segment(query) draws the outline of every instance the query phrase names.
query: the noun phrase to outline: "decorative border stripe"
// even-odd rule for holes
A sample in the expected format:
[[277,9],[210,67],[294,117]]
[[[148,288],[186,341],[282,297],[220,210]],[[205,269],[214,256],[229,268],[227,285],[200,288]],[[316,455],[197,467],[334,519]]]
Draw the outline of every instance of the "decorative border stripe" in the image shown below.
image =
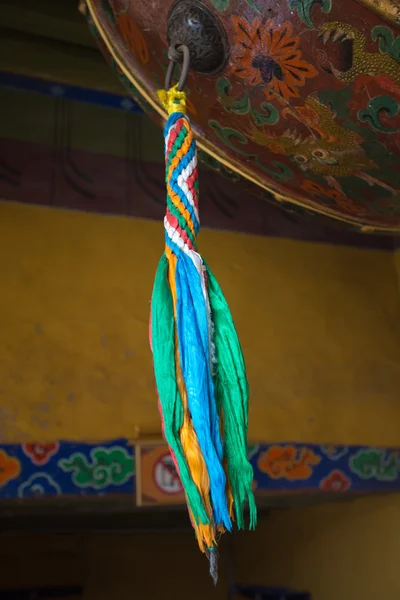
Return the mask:
[[[153,477],[162,477],[163,473],[156,469],[159,451],[154,452],[154,465],[148,457],[140,466],[141,480],[136,482],[136,457],[141,455],[127,439],[117,439],[100,443],[55,442],[51,443],[9,444],[0,445],[0,500],[37,497],[80,496],[105,496],[127,494],[132,497],[138,484],[143,490],[155,488],[166,491],[151,499],[152,503],[168,504],[168,490],[171,483],[167,477],[162,481],[153,481]],[[400,492],[400,448],[378,448],[363,446],[314,445],[287,442],[278,444],[261,443],[249,446],[249,458],[253,467],[255,491],[259,495],[284,493],[289,494],[317,492],[341,494],[345,493]],[[146,444],[146,457],[152,456],[152,451],[160,447],[160,443]],[[169,476],[174,480],[169,468]]]
[[31,77],[12,73],[4,71],[0,71],[0,87],[17,89],[21,91],[34,92],[55,97],[63,97],[69,100],[73,100],[116,109],[137,113],[142,113],[143,111],[136,102],[127,95],[119,95],[108,92],[80,87]]

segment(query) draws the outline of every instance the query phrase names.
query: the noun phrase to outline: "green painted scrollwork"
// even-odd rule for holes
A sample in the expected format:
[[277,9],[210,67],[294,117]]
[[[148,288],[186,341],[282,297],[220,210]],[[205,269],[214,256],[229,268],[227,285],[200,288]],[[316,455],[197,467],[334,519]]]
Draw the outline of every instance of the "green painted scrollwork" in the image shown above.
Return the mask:
[[235,99],[230,93],[232,89],[232,86],[226,77],[220,77],[217,82],[217,89],[218,95],[226,111],[241,115],[250,114],[253,118],[257,126],[268,125],[275,125],[279,120],[279,113],[273,105],[267,102],[263,102],[260,107],[260,111],[256,110],[252,107],[248,92],[246,92],[239,98]]
[[380,52],[384,54],[388,54],[394,59],[400,63],[400,36],[395,39],[392,30],[387,27],[382,25],[377,25],[379,26],[374,27],[371,34],[373,42],[379,41],[379,46]]
[[232,86],[229,81],[226,77],[220,77],[217,82],[216,87],[218,95],[226,111],[231,112],[242,115],[243,114],[247,114],[249,111],[249,106],[250,102],[248,93],[246,91],[240,99],[236,99],[229,95],[230,91],[232,90]]
[[225,144],[234,151],[239,153],[245,156],[252,156],[252,154],[241,148],[236,145],[235,141],[240,143],[241,145],[245,145],[249,142],[244,134],[232,128],[228,127],[223,127],[221,124],[214,120],[209,120],[209,125],[223,142]]
[[211,1],[214,6],[218,11],[223,12],[228,8],[229,4],[229,0],[211,0]]
[[209,125],[219,137],[224,144],[236,152],[242,155],[253,158],[262,171],[268,174],[277,181],[282,182],[291,179],[294,175],[293,171],[286,165],[278,161],[272,161],[271,165],[275,170],[261,163],[259,157],[252,153],[248,152],[242,148],[238,147],[237,142],[243,146],[247,144],[248,140],[244,134],[230,127],[223,127],[221,124],[214,120],[210,120]]
[[346,87],[338,90],[327,88],[318,91],[318,97],[321,102],[328,107],[341,119],[345,119],[349,117],[351,113],[349,106],[349,103],[352,98],[353,93],[350,84]]
[[326,14],[329,13],[332,7],[332,0],[289,0],[289,9],[297,11],[299,17],[305,24],[314,29],[316,28],[312,21],[311,14],[311,10],[314,4],[319,3],[321,7],[322,12]]
[[390,117],[394,117],[400,113],[400,105],[393,98],[382,95],[374,98],[369,102],[367,108],[360,111],[359,110],[358,117],[360,121],[366,123],[375,130],[380,132],[389,134],[394,133],[398,133],[400,130],[399,128],[390,128],[383,125],[380,120],[381,112],[383,111]]
[[257,157],[256,160],[257,165],[266,173],[270,175],[273,179],[279,182],[284,182],[289,180],[294,177],[293,171],[286,165],[278,161],[272,161],[271,165],[277,170],[275,171],[268,167],[267,167],[260,162],[259,157]]
[[275,125],[279,120],[279,112],[271,104],[267,102],[263,102],[260,106],[262,112],[258,112],[250,106],[250,111],[255,121],[258,126],[267,125]]
[[260,14],[262,14],[262,11],[257,4],[256,4],[254,0],[246,0],[247,4],[257,12]]
[[[229,4],[230,0],[211,0],[211,1],[213,5],[218,11],[222,12],[226,11],[229,6]],[[247,4],[257,12],[261,14],[263,12],[262,11],[256,3],[255,0],[246,0]]]

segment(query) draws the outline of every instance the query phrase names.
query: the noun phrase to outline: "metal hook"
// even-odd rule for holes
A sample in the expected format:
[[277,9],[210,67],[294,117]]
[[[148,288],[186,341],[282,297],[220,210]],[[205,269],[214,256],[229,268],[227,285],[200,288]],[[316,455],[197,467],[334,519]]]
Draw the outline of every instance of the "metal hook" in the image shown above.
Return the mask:
[[165,81],[165,90],[168,91],[171,87],[171,83],[174,72],[176,65],[179,61],[180,58],[183,54],[183,58],[180,76],[178,84],[178,91],[182,91],[185,87],[188,74],[190,66],[190,53],[188,47],[185,45],[181,45],[175,48],[170,48],[168,51],[168,56],[170,60],[166,74]]

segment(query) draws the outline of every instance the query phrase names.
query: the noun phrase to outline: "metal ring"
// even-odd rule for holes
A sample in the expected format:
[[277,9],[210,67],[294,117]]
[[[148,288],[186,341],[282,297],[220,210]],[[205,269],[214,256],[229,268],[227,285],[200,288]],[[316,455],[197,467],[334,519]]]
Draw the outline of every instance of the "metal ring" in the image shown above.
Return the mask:
[[178,65],[179,57],[183,55],[183,58],[180,76],[178,84],[178,91],[182,91],[185,87],[188,74],[190,66],[190,53],[188,48],[186,45],[182,45],[175,48],[170,48],[168,52],[168,56],[170,60],[166,74],[165,83],[165,90],[169,90],[171,87],[171,83],[176,64]]

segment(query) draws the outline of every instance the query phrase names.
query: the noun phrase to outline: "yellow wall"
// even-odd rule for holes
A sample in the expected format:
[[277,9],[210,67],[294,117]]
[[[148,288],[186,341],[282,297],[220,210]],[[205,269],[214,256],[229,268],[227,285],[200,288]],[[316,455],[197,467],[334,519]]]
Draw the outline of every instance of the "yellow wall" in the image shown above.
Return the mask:
[[[138,432],[154,434],[160,432],[148,339],[148,316],[153,277],[163,244],[162,223],[84,214],[4,203],[0,205],[0,272],[3,277],[0,298],[0,404],[2,408],[0,440],[98,439],[134,435]],[[218,277],[229,300],[246,355],[251,388],[250,437],[254,440],[301,440],[313,442],[361,443],[381,445],[400,445],[400,405],[398,393],[400,386],[400,306],[395,265],[390,253],[211,231],[201,232],[201,248]]]
[[400,250],[397,250],[394,254],[394,261],[397,274],[398,283],[399,287],[399,294],[400,292]]
[[[298,589],[312,590],[314,600],[378,600],[400,598],[400,583],[398,563],[400,548],[400,496],[362,498],[349,504],[332,504],[309,508],[293,509],[274,513],[272,517],[252,538],[246,536],[239,546],[238,557],[242,557],[242,568],[238,559],[238,576],[250,581],[262,578],[266,584],[283,583]],[[252,553],[252,543],[258,547],[258,553]]]
[[[338,504],[273,512],[268,519],[262,521],[256,533],[240,534],[235,538],[234,553],[236,577],[238,581],[268,585],[284,585],[312,591],[314,600],[372,600],[395,599],[400,597],[400,579],[398,573],[398,558],[400,551],[400,497],[393,496],[357,500],[350,504]],[[221,581],[215,590],[208,574],[206,560],[200,554],[191,534],[134,534],[46,535],[24,533],[16,536],[3,535],[0,556],[2,575],[1,587],[60,585],[85,585],[83,600],[131,600],[135,598],[171,600],[221,600],[226,599],[226,549],[221,552]]]

